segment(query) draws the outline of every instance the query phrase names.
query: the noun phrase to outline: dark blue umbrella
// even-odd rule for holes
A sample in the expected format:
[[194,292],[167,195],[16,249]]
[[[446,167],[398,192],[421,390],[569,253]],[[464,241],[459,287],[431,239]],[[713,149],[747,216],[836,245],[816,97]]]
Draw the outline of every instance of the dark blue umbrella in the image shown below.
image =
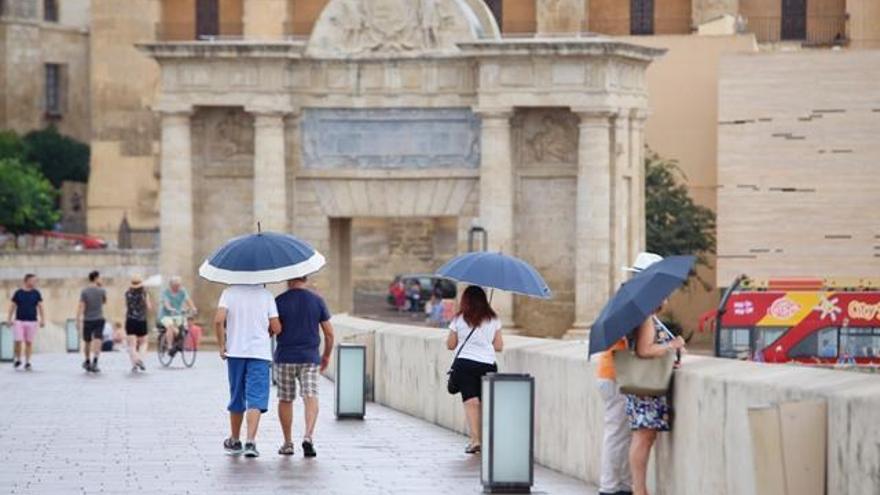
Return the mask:
[[533,297],[548,299],[553,296],[550,289],[539,273],[530,265],[521,259],[496,252],[471,252],[459,256],[449,261],[436,272],[438,276],[485,287],[502,290]]
[[696,258],[692,256],[672,256],[653,264],[624,283],[604,307],[591,327],[589,353],[592,354],[606,350],[621,338],[630,333],[656,311],[667,297],[684,284],[693,268]]
[[207,280],[228,284],[261,284],[279,282],[308,275],[317,271],[325,265],[325,258],[307,243],[291,235],[268,232],[263,232],[231,239],[207,259],[203,263],[199,269],[199,275]]

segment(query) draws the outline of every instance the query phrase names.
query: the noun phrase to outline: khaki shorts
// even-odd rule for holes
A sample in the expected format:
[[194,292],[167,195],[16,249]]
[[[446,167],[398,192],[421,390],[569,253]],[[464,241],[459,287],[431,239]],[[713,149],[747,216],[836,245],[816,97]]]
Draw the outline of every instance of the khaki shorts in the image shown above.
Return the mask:
[[299,383],[300,397],[316,397],[318,393],[319,365],[311,363],[275,363],[278,399],[281,401],[292,401],[296,398],[297,382]]

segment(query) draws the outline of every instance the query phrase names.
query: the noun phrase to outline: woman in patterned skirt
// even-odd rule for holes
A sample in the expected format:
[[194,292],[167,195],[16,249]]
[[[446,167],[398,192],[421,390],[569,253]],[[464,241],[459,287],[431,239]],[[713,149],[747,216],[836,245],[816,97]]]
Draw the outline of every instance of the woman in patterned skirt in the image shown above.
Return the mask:
[[[633,432],[629,456],[634,495],[648,495],[646,481],[648,459],[658,432],[670,430],[669,414],[670,410],[666,396],[641,396],[626,394],[626,412],[630,421],[630,427]],[[681,336],[673,338],[656,327],[653,314],[635,330],[633,342],[636,354],[641,358],[662,358],[666,353],[684,349],[685,342]]]

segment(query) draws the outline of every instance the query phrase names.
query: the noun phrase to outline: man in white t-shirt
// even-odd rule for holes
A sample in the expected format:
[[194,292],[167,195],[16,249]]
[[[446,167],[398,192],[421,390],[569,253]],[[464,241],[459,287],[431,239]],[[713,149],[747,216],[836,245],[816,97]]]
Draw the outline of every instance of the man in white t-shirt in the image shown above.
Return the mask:
[[[272,359],[270,336],[280,334],[281,326],[274,297],[267,289],[258,285],[233,285],[224,290],[220,298],[214,324],[220,350],[220,357],[227,361],[230,398],[228,409],[230,416],[231,435],[224,442],[224,447],[228,455],[243,454],[247,457],[258,457],[255,440],[261,414],[268,410],[270,386],[270,370]],[[245,415],[247,419],[247,436],[243,447],[240,439],[240,431]]]

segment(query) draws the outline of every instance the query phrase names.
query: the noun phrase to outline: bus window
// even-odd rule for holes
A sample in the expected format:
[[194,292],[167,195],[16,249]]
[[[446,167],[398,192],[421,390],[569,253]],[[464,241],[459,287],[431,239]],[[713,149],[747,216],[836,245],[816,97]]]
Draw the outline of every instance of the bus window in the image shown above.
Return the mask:
[[739,358],[741,353],[748,355],[751,329],[749,328],[722,328],[720,332],[720,336],[719,355],[722,357]]
[[756,327],[752,337],[752,348],[754,352],[763,350],[769,346],[785,333],[790,328],[786,327]]
[[788,353],[789,357],[794,358],[800,357],[805,358],[813,357],[830,358],[836,358],[838,353],[838,348],[837,327],[825,327],[810,334],[805,337],[792,348]]
[[841,335],[840,343],[841,351],[852,357],[877,357],[880,346],[880,328],[852,327],[846,327],[840,329]]

